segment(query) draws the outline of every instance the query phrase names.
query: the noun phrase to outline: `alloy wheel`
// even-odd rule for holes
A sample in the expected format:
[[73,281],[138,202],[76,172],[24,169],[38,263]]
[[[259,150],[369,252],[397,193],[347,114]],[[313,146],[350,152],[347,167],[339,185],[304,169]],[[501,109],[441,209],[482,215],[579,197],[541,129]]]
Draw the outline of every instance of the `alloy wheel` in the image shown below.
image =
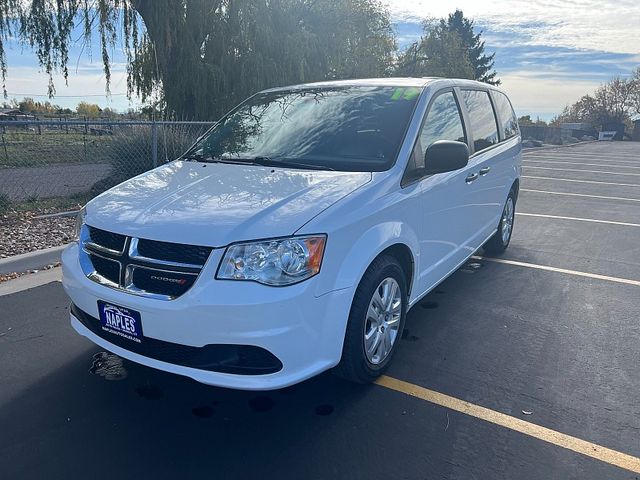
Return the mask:
[[503,244],[507,244],[510,238],[513,226],[515,209],[513,200],[510,196],[507,200],[503,213],[502,220],[502,229],[501,233]]
[[374,291],[366,314],[364,334],[364,345],[367,358],[370,363],[376,365],[381,364],[389,355],[397,339],[398,335],[402,311],[402,293],[398,283],[393,277],[386,277]]

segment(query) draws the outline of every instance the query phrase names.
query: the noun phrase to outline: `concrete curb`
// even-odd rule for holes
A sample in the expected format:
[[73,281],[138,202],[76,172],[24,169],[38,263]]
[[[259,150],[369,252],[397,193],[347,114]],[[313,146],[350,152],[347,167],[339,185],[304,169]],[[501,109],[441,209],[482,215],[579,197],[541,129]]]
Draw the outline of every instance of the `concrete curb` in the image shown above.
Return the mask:
[[41,286],[56,281],[61,281],[62,277],[62,269],[59,267],[48,270],[44,270],[34,274],[25,275],[5,282],[0,283],[0,297],[16,293]]
[[48,214],[40,215],[34,217],[32,218],[39,219],[51,218],[62,217],[66,217],[77,216],[77,214],[81,211],[79,210],[75,210],[71,211],[67,211]]
[[14,272],[23,272],[30,270],[39,269],[43,267],[60,261],[61,253],[66,246],[66,245],[55,247],[34,251],[24,254],[12,256],[6,258],[0,259],[0,274],[8,274]]

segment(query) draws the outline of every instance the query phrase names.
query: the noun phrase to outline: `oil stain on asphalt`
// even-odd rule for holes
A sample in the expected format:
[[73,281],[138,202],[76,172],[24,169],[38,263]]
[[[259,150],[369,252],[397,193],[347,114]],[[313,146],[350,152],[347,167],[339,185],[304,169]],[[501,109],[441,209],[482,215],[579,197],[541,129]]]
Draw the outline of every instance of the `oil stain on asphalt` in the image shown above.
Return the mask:
[[122,380],[127,377],[128,373],[123,364],[123,360],[118,356],[108,352],[103,351],[95,354],[92,358],[92,364],[88,371],[91,373],[103,377],[104,379],[112,381],[117,380]]
[[482,268],[483,264],[482,263],[474,262],[470,262],[463,266],[460,270],[460,272],[469,273],[471,274],[474,273],[481,268]]

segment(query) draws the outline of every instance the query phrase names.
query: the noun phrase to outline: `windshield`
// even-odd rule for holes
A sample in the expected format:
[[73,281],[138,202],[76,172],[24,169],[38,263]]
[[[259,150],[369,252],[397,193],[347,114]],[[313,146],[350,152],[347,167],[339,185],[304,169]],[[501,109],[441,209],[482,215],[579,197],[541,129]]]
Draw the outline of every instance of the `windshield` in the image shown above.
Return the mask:
[[276,165],[349,171],[384,171],[393,165],[421,89],[412,87],[343,86],[261,93],[249,99],[224,118],[189,151],[186,157],[207,160],[251,161]]

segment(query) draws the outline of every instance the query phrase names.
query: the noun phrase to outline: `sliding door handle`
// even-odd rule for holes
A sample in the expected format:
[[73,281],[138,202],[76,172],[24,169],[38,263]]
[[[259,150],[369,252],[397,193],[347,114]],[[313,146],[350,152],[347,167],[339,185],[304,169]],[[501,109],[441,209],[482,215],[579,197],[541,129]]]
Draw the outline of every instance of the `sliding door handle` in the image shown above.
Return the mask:
[[474,173],[468,175],[465,180],[466,183],[469,184],[478,179],[479,175],[478,173]]
[[480,168],[479,175],[482,176],[483,176],[489,173],[491,169],[490,167],[485,167],[481,169]]

